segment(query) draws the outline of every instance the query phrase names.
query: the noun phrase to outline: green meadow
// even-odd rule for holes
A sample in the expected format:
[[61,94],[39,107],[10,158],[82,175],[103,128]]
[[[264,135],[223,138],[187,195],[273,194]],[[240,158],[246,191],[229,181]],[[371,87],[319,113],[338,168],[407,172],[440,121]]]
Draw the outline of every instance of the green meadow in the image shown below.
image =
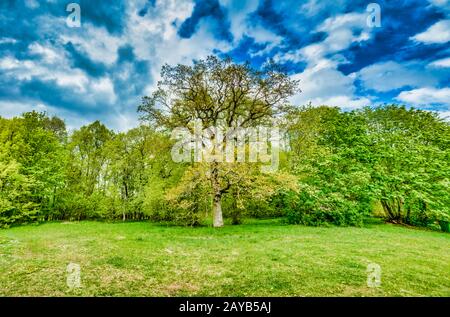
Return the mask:
[[[235,226],[228,225],[219,229],[208,226],[189,228],[143,222],[106,223],[102,222],[54,222],[37,225],[27,225],[0,230],[0,296],[7,296],[450,296],[450,234],[381,223],[368,224],[363,227],[310,227],[284,224],[281,220],[246,220],[243,224]],[[70,262],[80,265],[81,287],[70,288],[67,284],[67,267]],[[367,267],[371,262],[381,266],[381,286],[369,288]]]

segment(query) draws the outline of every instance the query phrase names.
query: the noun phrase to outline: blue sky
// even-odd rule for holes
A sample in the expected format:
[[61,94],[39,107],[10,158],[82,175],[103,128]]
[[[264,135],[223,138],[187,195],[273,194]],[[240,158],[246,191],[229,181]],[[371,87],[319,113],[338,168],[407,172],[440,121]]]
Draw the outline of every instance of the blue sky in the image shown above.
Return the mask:
[[[294,78],[300,79],[302,92],[292,97],[292,102],[299,105],[310,102],[314,105],[326,104],[350,110],[369,105],[396,103],[437,111],[444,117],[450,116],[450,1],[446,0],[377,1],[381,9],[381,27],[370,27],[367,23],[367,6],[374,1],[344,0],[323,1],[315,0],[296,1],[264,0],[247,1],[239,0],[138,0],[134,1],[78,0],[67,1],[51,0],[2,0],[0,4],[0,116],[9,117],[31,110],[46,111],[64,118],[71,129],[99,119],[115,130],[125,130],[138,124],[136,109],[142,96],[151,94],[159,77],[162,64],[188,63],[211,54],[223,56],[228,55],[238,62],[249,60],[257,68],[271,58],[282,64]],[[81,10],[81,28],[70,28],[66,23],[66,5],[72,2],[79,3]]]

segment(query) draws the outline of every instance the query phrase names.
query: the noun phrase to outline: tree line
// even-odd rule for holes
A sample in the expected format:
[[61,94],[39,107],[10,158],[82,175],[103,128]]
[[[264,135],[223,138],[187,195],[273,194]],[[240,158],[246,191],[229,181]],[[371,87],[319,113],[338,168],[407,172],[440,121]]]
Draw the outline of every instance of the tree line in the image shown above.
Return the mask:
[[[248,64],[236,64],[229,60],[210,57],[190,65],[163,66],[159,84],[153,95],[144,98],[138,109],[142,117],[140,126],[125,132],[116,133],[98,121],[69,133],[62,119],[33,111],[11,119],[0,118],[0,225],[6,227],[14,224],[45,221],[97,219],[110,220],[153,220],[193,226],[212,222],[213,226],[222,227],[224,218],[237,225],[245,217],[283,217],[290,223],[309,225],[362,225],[365,219],[376,216],[391,222],[420,226],[439,226],[447,231],[450,218],[450,134],[449,123],[433,112],[407,108],[399,105],[386,105],[345,112],[335,107],[292,106],[286,99],[297,91],[299,83],[294,81],[278,66],[270,63],[263,70],[255,70]],[[172,160],[171,152],[174,141],[169,133],[173,128],[181,126],[191,129],[193,120],[200,120],[204,127],[215,125],[227,128],[246,128],[262,124],[280,127],[287,141],[280,151],[279,169],[271,173],[261,173],[260,163],[192,162],[177,163]]]

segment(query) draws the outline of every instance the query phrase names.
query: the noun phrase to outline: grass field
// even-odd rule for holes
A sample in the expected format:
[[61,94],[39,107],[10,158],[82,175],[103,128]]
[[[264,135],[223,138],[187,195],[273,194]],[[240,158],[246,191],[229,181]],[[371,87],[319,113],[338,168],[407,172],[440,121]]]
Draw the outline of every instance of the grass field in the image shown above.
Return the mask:
[[[219,230],[208,227],[196,228],[173,227],[147,223],[109,223],[91,222],[69,223],[49,223],[41,225],[32,225],[0,230],[0,295],[5,296],[450,296],[450,234],[383,224],[376,224],[361,228],[320,228],[284,225],[278,220],[264,221],[251,221],[239,226],[228,226]],[[66,285],[67,265],[72,262],[81,266],[81,287],[71,289]],[[376,288],[367,287],[367,266],[370,262],[381,265],[381,286]]]

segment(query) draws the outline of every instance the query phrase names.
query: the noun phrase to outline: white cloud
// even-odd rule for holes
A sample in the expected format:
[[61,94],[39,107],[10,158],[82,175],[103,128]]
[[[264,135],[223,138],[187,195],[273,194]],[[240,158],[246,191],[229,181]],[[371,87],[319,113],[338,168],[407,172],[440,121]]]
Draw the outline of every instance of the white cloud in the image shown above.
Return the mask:
[[447,121],[450,121],[450,110],[446,111],[438,111],[438,113],[439,117]]
[[125,43],[123,39],[119,37],[111,35],[104,27],[97,27],[92,24],[87,22],[83,22],[82,27],[74,30],[79,30],[78,34],[75,31],[68,35],[64,34],[60,36],[62,43],[66,44],[70,42],[81,49],[86,52],[90,59],[109,65],[111,65],[117,61],[117,51],[120,46]]
[[245,35],[254,39],[256,43],[267,44],[267,45],[264,49],[254,53],[252,53],[252,56],[259,56],[267,53],[275,47],[281,44],[283,38],[259,24],[251,23],[248,18],[248,15],[256,11],[259,5],[259,1],[255,0],[244,1],[238,0],[221,0],[221,4],[228,8],[228,17],[230,21],[230,31],[233,36],[233,45],[236,47]]
[[450,57],[442,59],[438,60],[437,60],[429,64],[429,66],[437,68],[450,68]]
[[116,130],[121,131],[127,131],[139,125],[139,121],[137,117],[136,116],[135,112],[130,113],[118,112],[109,118],[110,125],[111,124]]
[[[180,39],[177,34],[177,27],[173,25],[173,21],[183,21],[189,17],[193,9],[193,3],[186,1],[181,2],[172,0],[170,1],[160,1],[155,9],[149,12],[143,18],[137,14],[140,7],[137,3],[130,3],[126,28],[126,42],[132,45],[138,58],[152,61],[152,63],[161,63],[161,61],[155,61],[155,59],[160,59],[162,54],[175,55],[182,55],[186,53],[178,49],[177,45]],[[165,45],[172,46],[168,50],[162,51]]]
[[404,91],[399,94],[396,99],[410,104],[417,105],[442,104],[450,105],[450,88],[444,88],[440,89],[428,87],[423,87],[425,88],[421,88],[408,91]]
[[[326,19],[316,30],[320,32],[327,32],[328,36],[322,43],[325,47],[324,53],[331,53],[346,49],[354,42],[361,42],[370,39],[370,34],[366,31],[362,31],[366,26],[366,13],[350,13],[346,14],[340,15]],[[358,36],[355,30],[359,30],[361,32]]]
[[7,56],[0,59],[0,69],[7,70],[15,69],[16,68],[20,67],[20,65],[21,63],[16,59],[12,57],[8,56]]
[[0,44],[12,44],[17,43],[17,40],[13,38],[3,37],[4,38],[0,38]]
[[35,110],[35,111],[44,112],[51,116],[55,115],[65,120],[68,129],[73,130],[89,123],[89,120],[69,110],[51,106],[44,104],[40,102],[36,102],[28,100],[20,101],[14,101],[0,100],[0,116],[9,118],[19,116],[24,113]]
[[267,44],[265,48],[252,54],[252,56],[260,56],[264,54],[268,53],[274,48],[280,45],[283,39],[283,38],[271,32],[264,28],[259,26],[248,28],[245,34],[254,39],[256,43]]
[[55,80],[59,86],[64,87],[68,87],[75,88],[80,93],[84,93],[88,89],[89,79],[83,71],[77,69],[72,70],[54,72],[48,76],[44,75],[39,78],[46,80]]
[[[254,27],[258,29],[263,29],[259,26],[254,26],[249,23],[248,18],[248,14],[256,11],[259,4],[259,0],[250,0],[246,1],[238,0],[221,0],[220,4],[227,7],[228,12],[228,16],[230,23],[230,31],[232,34],[236,43],[240,41],[245,34],[249,35],[251,29]],[[270,33],[270,31],[265,31]],[[255,37],[251,35],[250,36]]]
[[[126,18],[125,28],[121,34],[111,34],[103,27],[98,27],[87,21],[83,22],[81,28],[67,29],[65,23],[65,18],[57,18],[50,16],[43,16],[38,18],[40,32],[48,37],[54,36],[57,40],[53,43],[35,43],[29,46],[30,53],[41,56],[40,60],[19,60],[13,57],[4,57],[0,59],[0,67],[3,76],[9,76],[11,82],[35,79],[46,81],[53,81],[59,86],[70,87],[74,96],[80,95],[80,102],[95,109],[101,105],[110,105],[111,109],[107,118],[101,118],[113,127],[119,129],[128,128],[137,121],[136,107],[139,102],[139,97],[130,96],[130,100],[122,99],[118,102],[119,98],[114,89],[113,77],[107,77],[98,79],[92,78],[82,70],[71,68],[69,57],[64,54],[59,55],[63,45],[69,42],[82,51],[93,61],[103,63],[109,66],[117,62],[117,54],[118,48],[124,45],[131,45],[137,58],[148,62],[150,69],[145,93],[149,94],[159,78],[160,69],[163,64],[191,63],[193,59],[204,58],[216,49],[224,51],[231,49],[231,44],[223,41],[217,40],[212,33],[200,24],[197,32],[188,39],[180,38],[177,32],[181,22],[191,15],[194,5],[192,1],[175,0],[159,1],[155,7],[150,8],[147,14],[143,17],[139,16],[138,12],[147,1],[128,2],[125,14]],[[256,28],[251,31],[257,41],[273,41],[270,32]],[[125,82],[134,74],[130,71],[123,67],[116,77]],[[70,122],[74,126],[78,126],[77,122]],[[10,41],[4,38],[5,42]]]
[[369,106],[373,103],[367,98],[363,97],[352,97],[341,95],[339,96],[335,96],[328,98],[318,98],[311,100],[312,104],[317,105],[325,105],[338,107],[349,110],[361,108],[365,106]]
[[315,65],[306,69],[301,73],[292,77],[300,80],[300,87],[302,92],[294,96],[291,100],[295,105],[303,105],[310,102],[315,105],[324,105],[337,106],[343,108],[350,109],[359,108],[371,104],[370,99],[363,97],[358,97],[354,95],[355,91],[354,82],[350,76],[346,76],[335,68],[336,64],[331,61],[323,59]]
[[413,40],[427,44],[436,44],[434,43],[440,44],[447,43],[450,39],[450,20],[441,20],[430,27],[424,32],[418,34],[412,37]]
[[420,66],[416,65],[404,65],[391,61],[380,63],[371,65],[360,70],[356,75],[364,84],[366,88],[372,89],[377,91],[384,92],[408,86],[416,87],[426,85],[435,85],[438,80],[434,75],[426,73],[424,69],[419,69]]
[[433,5],[440,6],[445,6],[449,4],[449,0],[429,0]]
[[78,69],[71,69],[67,67],[54,67],[51,65],[40,64],[31,60],[19,60],[9,56],[7,56],[0,59],[0,69],[4,69],[4,75],[9,76],[19,81],[28,80],[35,78],[46,81],[55,81],[59,86],[66,87],[71,87],[76,89],[81,93],[86,91],[89,81],[88,76],[82,71]]
[[25,3],[28,8],[33,9],[38,8],[40,5],[38,1],[34,0],[26,0]]
[[81,114],[71,110],[53,106],[40,102],[24,99],[25,100],[18,101],[0,100],[0,116],[8,118],[19,116],[26,112],[32,111],[45,112],[50,116],[56,115],[65,121],[69,131],[72,131],[90,123],[96,120],[100,120],[110,128],[114,129],[117,131],[126,131],[138,125],[138,120],[134,112],[130,113],[119,112],[112,109],[107,115],[103,114],[98,116],[92,115]]
[[[111,108],[106,118],[104,113],[98,115],[114,129],[127,129],[137,122],[136,108],[140,97],[130,96],[129,100],[122,96],[119,104],[119,96],[114,88],[114,77],[126,83],[133,75],[132,70],[125,67],[117,68],[116,76],[94,79],[82,70],[71,68],[70,57],[64,54],[58,55],[58,51],[64,52],[62,46],[70,42],[94,61],[111,66],[118,61],[117,49],[124,45],[130,45],[138,59],[149,63],[149,71],[145,94],[150,94],[159,77],[161,66],[165,63],[173,64],[182,63],[189,64],[194,59],[204,58],[216,49],[226,51],[232,48],[231,44],[217,39],[201,22],[197,31],[188,39],[180,38],[177,32],[181,23],[191,15],[195,4],[191,1],[176,0],[158,1],[156,6],[150,8],[145,16],[141,17],[138,13],[146,2],[145,0],[129,2],[124,13],[126,23],[122,34],[111,34],[103,27],[98,27],[85,20],[80,28],[66,29],[65,19],[46,16],[38,19],[40,32],[49,37],[53,35],[58,40],[53,43],[35,43],[29,46],[29,52],[42,58],[38,60],[18,60],[14,57],[0,58],[0,68],[3,74],[11,78],[11,82],[35,79],[53,81],[59,86],[70,87],[74,96],[80,96],[80,101],[83,105],[95,109],[106,104]],[[248,33],[258,41],[267,42],[277,41],[276,36],[261,28],[256,27],[250,30],[244,25],[241,36]],[[257,2],[243,4],[247,11],[254,11],[257,7]],[[69,122],[73,126],[78,126],[78,122]],[[235,31],[240,33],[238,23]],[[76,118],[72,115],[70,120]]]
[[338,15],[333,17],[327,18],[322,24],[318,26],[317,30],[320,31],[329,33],[335,30],[343,29],[343,28],[347,29],[352,28],[364,28],[366,25],[367,13],[348,13],[346,14]]
[[[366,13],[350,13],[328,18],[314,30],[314,31],[327,33],[325,40],[319,43],[314,43],[304,47],[299,50],[292,51],[284,54],[275,56],[274,60],[283,61],[289,60],[291,61],[298,62],[303,61],[313,65],[317,63],[327,55],[339,52],[348,48],[352,43],[366,41],[370,39],[371,35],[365,28],[366,26]],[[344,58],[339,62],[346,62]]]
[[[81,102],[93,108],[106,104],[113,105],[117,102],[117,97],[114,90],[114,86],[110,78],[104,77],[99,79],[91,78],[80,69],[72,69],[66,64],[49,65],[30,60],[18,60],[12,57],[8,56],[0,59],[0,67],[4,76],[8,76],[11,82],[24,81],[29,81],[35,79],[46,82],[53,82],[60,87],[69,88],[74,96],[79,96]],[[38,99],[34,104],[41,103]]]
[[435,6],[439,8],[447,9],[448,10],[450,6],[450,1],[448,0],[429,0],[430,3]]
[[[366,26],[366,13],[349,13],[326,19],[315,31],[328,33],[326,39],[319,43],[313,43],[297,51],[294,51],[287,54],[277,56],[277,60],[282,61],[289,60],[297,62],[302,61],[307,63],[306,69],[301,73],[294,76],[296,79],[300,79],[300,88],[303,91],[292,98],[293,103],[299,105],[306,104],[310,102],[315,105],[325,105],[336,106],[347,109],[352,109],[359,108],[371,104],[371,100],[367,97],[360,97],[355,95],[354,76],[349,75],[345,75],[337,69],[339,64],[346,62],[345,58],[337,53],[348,48],[352,43],[369,40],[371,35],[364,29]],[[325,57],[330,54],[335,54],[331,57]]]
[[92,95],[93,95],[98,102],[105,102],[105,101],[110,104],[114,104],[117,100],[117,98],[114,91],[114,87],[112,82],[110,78],[104,77],[105,78],[101,78],[98,80],[92,80],[91,83],[90,87]]
[[33,43],[28,46],[29,51],[31,54],[40,55],[45,62],[49,64],[52,64],[56,62],[61,62],[63,61],[63,57],[57,52],[52,48],[47,46],[44,46],[38,43]]
[[310,1],[306,1],[306,3],[302,4],[300,12],[305,15],[308,16],[313,16],[318,14],[321,12],[325,11],[331,13],[337,12],[346,5],[347,5],[348,1],[349,0],[335,0],[331,1],[315,0],[308,0]]
[[309,99],[305,98],[300,98],[305,101],[294,103],[297,105],[305,105],[310,103],[314,106],[319,106],[323,105],[342,108],[343,109],[350,110],[362,108],[365,106],[370,106],[373,102],[369,99],[364,97],[360,97],[341,95],[336,96],[328,97],[318,97]]
[[10,117],[17,116],[25,112],[33,110],[37,110],[35,105],[28,104],[15,101],[8,101],[0,100],[0,116],[5,117]]
[[172,0],[159,2],[152,15],[147,14],[146,16],[142,17],[136,14],[137,9],[133,9],[132,3],[129,13],[126,30],[126,42],[132,45],[138,58],[150,61],[152,65],[152,70],[159,73],[162,64],[167,63],[171,64],[184,63],[191,63],[193,59],[203,58],[212,53],[214,49],[226,51],[232,47],[230,44],[216,39],[212,33],[200,24],[197,31],[188,39],[180,38],[177,33],[179,25],[174,25],[172,21],[177,21],[178,24],[186,19],[191,15],[193,7],[193,2]]
[[[211,54],[215,49],[226,51],[232,48],[231,44],[224,41],[217,40],[214,35],[201,25],[199,25],[198,29],[189,39],[181,38],[177,35],[179,24],[190,16],[194,6],[192,2],[188,1],[167,0],[158,2],[158,5],[142,17],[137,14],[140,7],[137,3],[130,2],[130,6],[127,14],[128,18],[123,41],[130,44],[134,49],[135,54],[139,59],[149,61],[150,66],[149,82],[144,93],[148,94],[151,92],[159,78],[161,66],[166,63],[173,65],[178,63],[191,64],[193,59],[199,59],[204,58]],[[173,25],[175,20],[178,25]]]

